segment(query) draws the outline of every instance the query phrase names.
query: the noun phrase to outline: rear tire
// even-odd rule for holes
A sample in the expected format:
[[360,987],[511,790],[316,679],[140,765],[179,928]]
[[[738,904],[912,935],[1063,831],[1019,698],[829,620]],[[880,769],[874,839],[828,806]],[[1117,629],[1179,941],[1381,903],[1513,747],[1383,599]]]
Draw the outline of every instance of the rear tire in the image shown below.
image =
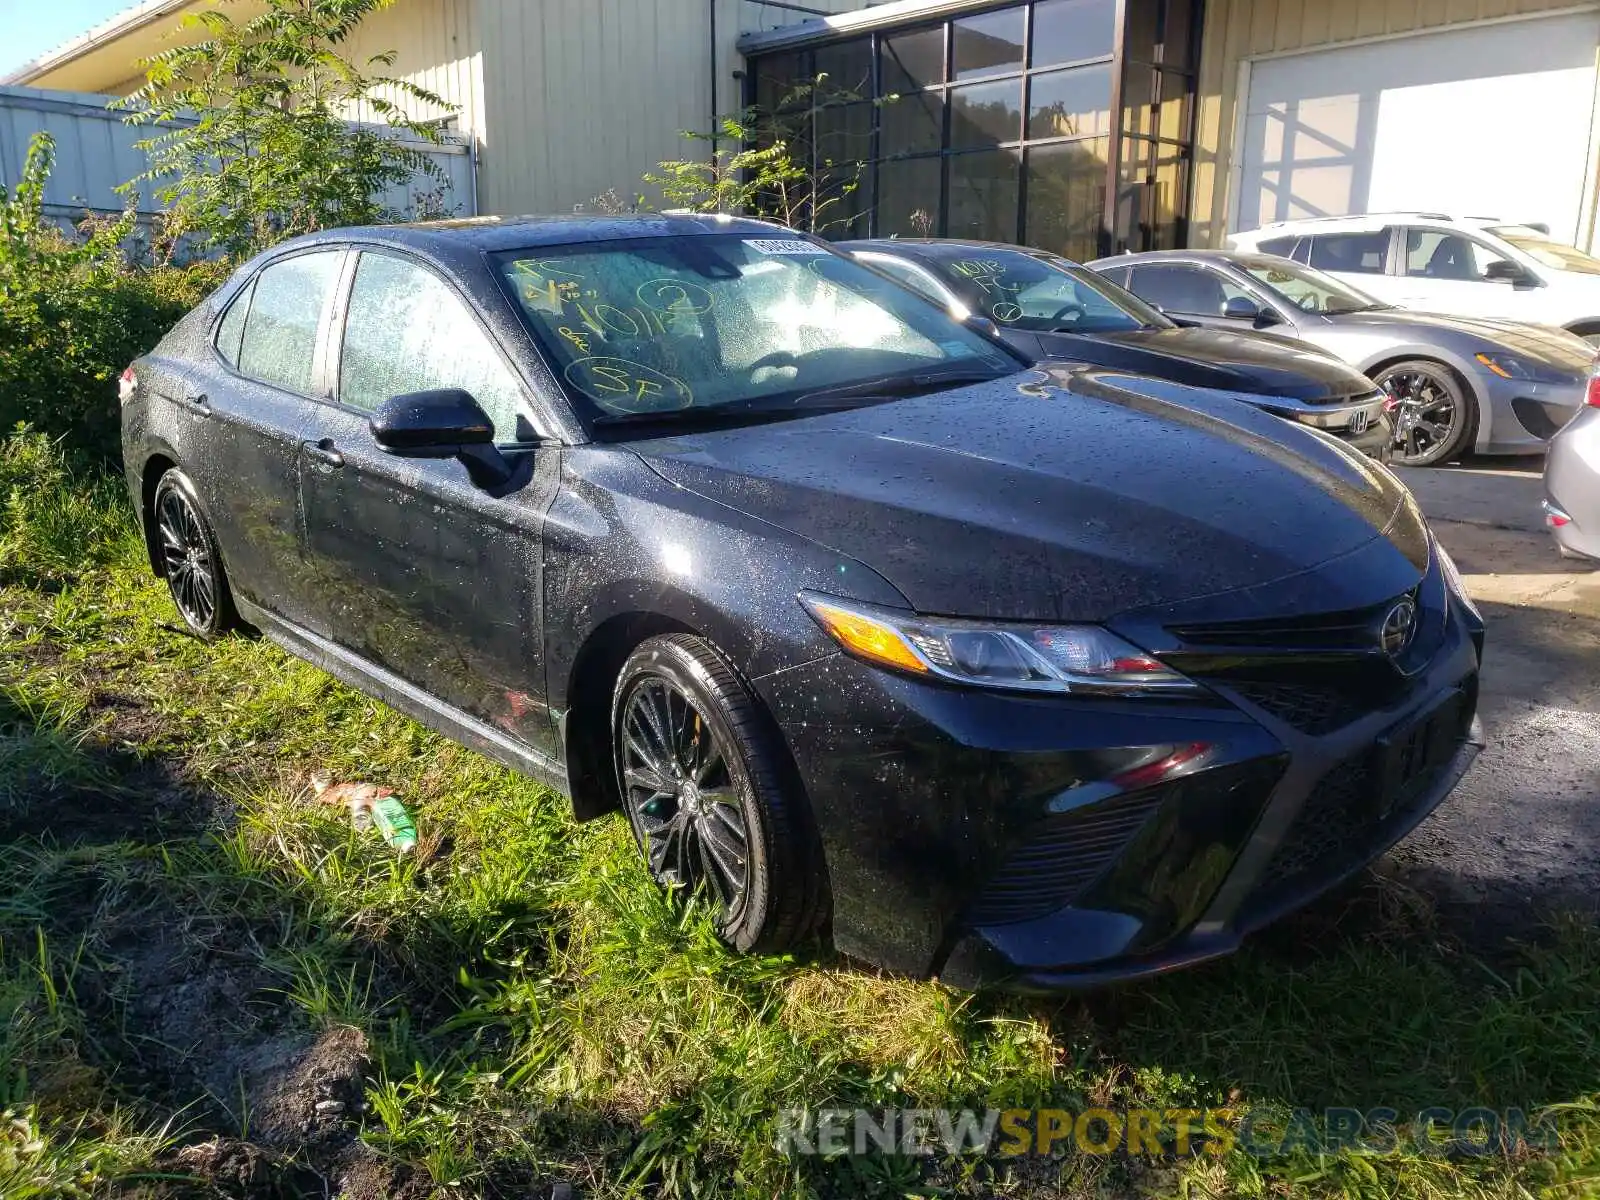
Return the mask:
[[1394,402],[1395,437],[1391,465],[1418,467],[1440,465],[1450,461],[1471,448],[1478,428],[1478,401],[1465,381],[1447,365],[1433,360],[1408,360],[1392,364],[1374,376],[1374,381]]
[[720,652],[703,638],[677,633],[647,640],[624,662],[614,690],[611,727],[614,765],[623,806],[652,876],[665,888],[704,892],[716,908],[716,926],[722,939],[739,952],[773,953],[789,949],[817,925],[825,902],[820,859],[804,803],[790,779],[787,756],[763,709]]
[[176,466],[166,471],[157,484],[149,514],[160,568],[179,613],[190,632],[205,640],[213,640],[239,624],[214,531],[205,515],[191,480]]

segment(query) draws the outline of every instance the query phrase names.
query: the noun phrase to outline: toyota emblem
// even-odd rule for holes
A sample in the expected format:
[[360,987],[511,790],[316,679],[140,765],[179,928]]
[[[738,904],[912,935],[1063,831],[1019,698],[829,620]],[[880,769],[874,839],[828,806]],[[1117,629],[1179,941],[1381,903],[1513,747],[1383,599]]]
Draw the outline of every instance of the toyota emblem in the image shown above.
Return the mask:
[[1416,620],[1416,605],[1410,597],[1400,599],[1389,611],[1381,626],[1379,639],[1382,650],[1392,659],[1397,659],[1409,645],[1415,632]]

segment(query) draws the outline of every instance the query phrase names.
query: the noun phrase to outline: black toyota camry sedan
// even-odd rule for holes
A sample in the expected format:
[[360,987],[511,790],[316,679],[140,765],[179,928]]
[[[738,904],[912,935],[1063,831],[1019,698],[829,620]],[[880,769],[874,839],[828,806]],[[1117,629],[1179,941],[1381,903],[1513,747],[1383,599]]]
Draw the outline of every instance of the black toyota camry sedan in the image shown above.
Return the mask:
[[1100,274],[1045,251],[1001,244],[947,239],[879,239],[839,243],[844,250],[960,316],[993,320],[1001,337],[1031,359],[1066,360],[1143,374],[1195,386],[1231,390],[1280,417],[1324,430],[1387,462],[1394,434],[1385,394],[1359,370],[1313,347],[1265,332],[1216,330],[1180,324]]
[[209,638],[241,621],[355,686],[570,796],[578,820],[622,810],[657,881],[703,895],[732,947],[768,952],[823,933],[842,951],[906,973],[1044,989],[1135,976],[1226,953],[1246,934],[1354,872],[1415,826],[1451,789],[1474,757],[1482,623],[1409,495],[1386,470],[1334,440],[1214,392],[1100,367],[1026,367],[1011,350],[846,256],[777,226],[726,217],[513,220],[342,230],[289,241],[248,264],[122,378],[127,478],[156,570],[192,631]]

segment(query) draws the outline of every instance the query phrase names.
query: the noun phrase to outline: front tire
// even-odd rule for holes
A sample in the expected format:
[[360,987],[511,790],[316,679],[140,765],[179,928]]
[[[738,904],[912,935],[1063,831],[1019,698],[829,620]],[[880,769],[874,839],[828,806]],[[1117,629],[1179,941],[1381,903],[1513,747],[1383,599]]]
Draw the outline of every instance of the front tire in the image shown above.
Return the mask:
[[612,710],[613,758],[623,805],[652,876],[664,887],[702,893],[715,905],[718,935],[739,952],[780,952],[791,947],[816,925],[821,902],[820,871],[807,817],[786,769],[787,758],[759,703],[720,653],[705,638],[675,634],[648,639],[627,659],[616,682]]
[[177,467],[167,470],[158,482],[151,505],[151,516],[162,573],[179,613],[190,632],[204,640],[213,640],[239,624],[215,535],[203,511],[191,480]]
[[1391,465],[1420,467],[1444,464],[1470,449],[1478,427],[1477,401],[1467,384],[1449,366],[1430,360],[1409,360],[1390,365],[1375,377],[1375,382],[1394,402],[1395,437]]

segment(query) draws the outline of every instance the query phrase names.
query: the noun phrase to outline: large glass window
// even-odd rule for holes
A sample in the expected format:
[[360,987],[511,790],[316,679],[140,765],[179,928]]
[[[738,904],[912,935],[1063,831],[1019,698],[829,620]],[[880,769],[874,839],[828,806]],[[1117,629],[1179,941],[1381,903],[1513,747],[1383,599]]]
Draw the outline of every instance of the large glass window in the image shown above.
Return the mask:
[[952,63],[954,80],[963,80],[1020,71],[1024,64],[1025,11],[1021,6],[952,21]]
[[[1195,0],[1035,0],[919,27],[895,28],[802,52],[799,65],[827,66],[831,82],[863,75],[863,45],[876,48],[877,94],[860,91],[861,116],[877,124],[850,142],[871,147],[851,160],[867,163],[853,233],[865,224],[873,235],[976,236],[1013,239],[1068,255],[1095,257],[1120,249],[1161,248],[1185,244],[1194,118]],[[773,73],[759,57],[754,66],[756,96],[774,93]],[[1127,10],[1118,61],[1118,11]]]
[[389,255],[364,252],[359,261],[346,316],[340,371],[340,400],[368,412],[395,395],[431,389],[456,388],[469,392],[493,420],[497,442],[528,440],[535,436],[523,409],[521,387],[461,299],[427,268]]
[[953,156],[948,159],[949,177],[947,232],[948,237],[1011,242],[1016,241],[1020,152],[1011,148]]
[[257,277],[244,326],[238,357],[238,369],[245,375],[294,392],[309,394],[313,388],[315,353],[319,327],[343,260],[343,251],[323,251],[300,255],[268,265]]

